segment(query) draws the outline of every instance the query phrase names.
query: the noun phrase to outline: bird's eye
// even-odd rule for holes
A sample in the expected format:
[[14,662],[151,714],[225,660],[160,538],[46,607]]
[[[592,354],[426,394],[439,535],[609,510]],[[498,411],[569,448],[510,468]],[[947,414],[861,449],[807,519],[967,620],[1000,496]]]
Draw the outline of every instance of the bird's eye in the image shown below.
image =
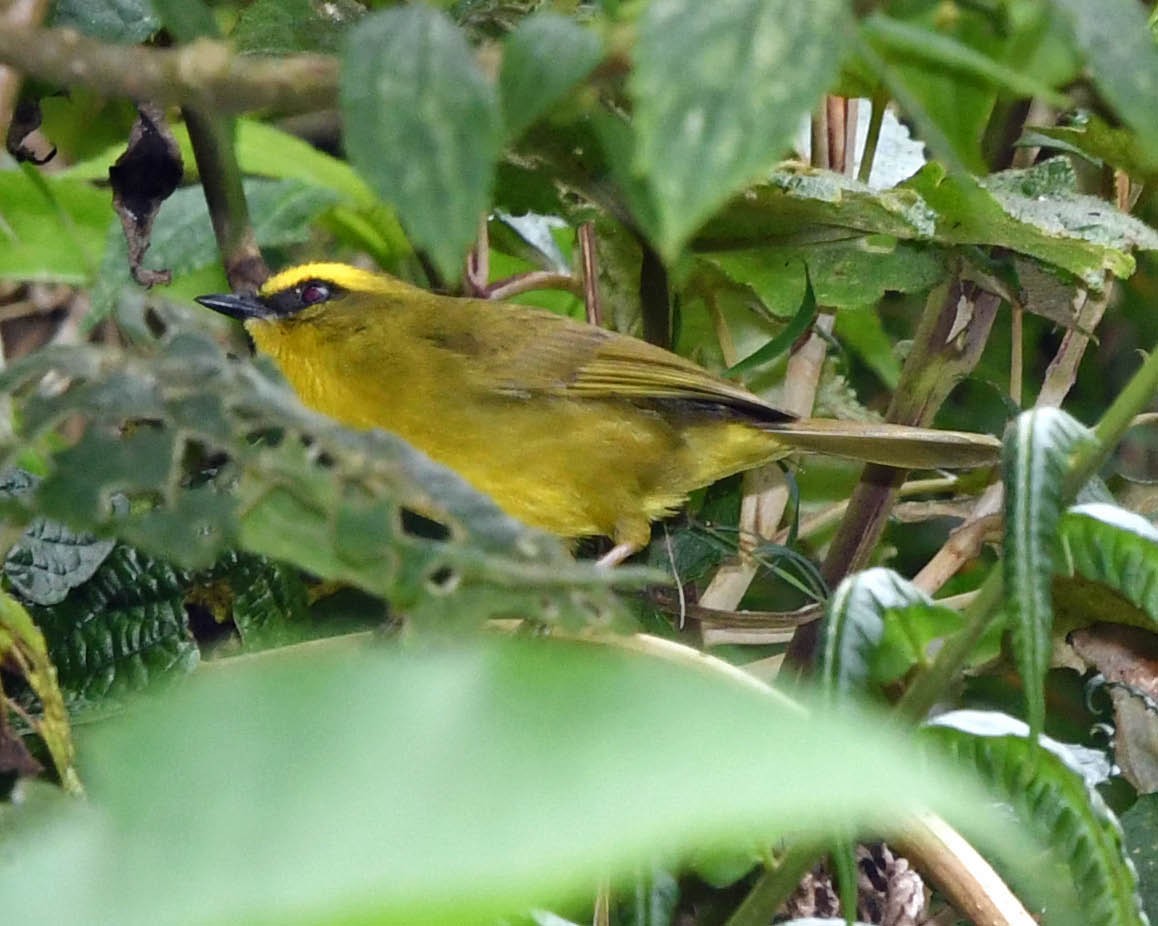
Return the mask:
[[299,292],[300,299],[303,305],[311,305],[323,302],[329,299],[331,294],[328,286],[324,283],[317,281],[311,281],[302,285]]

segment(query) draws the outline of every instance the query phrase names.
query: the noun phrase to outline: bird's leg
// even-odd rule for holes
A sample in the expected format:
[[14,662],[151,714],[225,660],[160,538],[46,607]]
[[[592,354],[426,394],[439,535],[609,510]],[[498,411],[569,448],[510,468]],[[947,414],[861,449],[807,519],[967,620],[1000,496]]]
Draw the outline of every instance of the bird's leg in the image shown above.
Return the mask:
[[639,551],[641,547],[638,543],[626,542],[621,542],[616,544],[613,548],[597,560],[597,566],[601,567],[610,568],[617,566]]

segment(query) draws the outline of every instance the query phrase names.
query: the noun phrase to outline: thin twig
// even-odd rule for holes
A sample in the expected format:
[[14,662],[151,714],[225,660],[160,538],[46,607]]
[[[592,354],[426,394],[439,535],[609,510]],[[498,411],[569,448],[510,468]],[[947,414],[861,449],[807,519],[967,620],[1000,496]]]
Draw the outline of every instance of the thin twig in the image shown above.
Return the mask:
[[579,226],[578,233],[581,261],[581,276],[583,284],[584,301],[588,323],[597,326],[602,326],[602,310],[598,286],[598,268],[594,222],[584,222]]
[[573,276],[552,271],[532,271],[501,280],[487,287],[484,293],[486,299],[501,300],[530,291],[544,289],[552,289],[568,291],[577,296],[581,295],[579,282]]

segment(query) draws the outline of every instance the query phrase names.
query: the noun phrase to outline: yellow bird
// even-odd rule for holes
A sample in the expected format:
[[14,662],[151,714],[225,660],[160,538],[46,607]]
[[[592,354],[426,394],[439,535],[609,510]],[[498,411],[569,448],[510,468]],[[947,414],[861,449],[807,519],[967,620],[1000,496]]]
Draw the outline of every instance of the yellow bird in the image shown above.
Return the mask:
[[515,518],[565,537],[608,535],[616,544],[603,562],[617,563],[648,543],[651,522],[673,513],[696,488],[800,450],[831,454],[903,468],[970,467],[995,463],[1001,444],[989,435],[821,419],[795,419],[745,390],[672,353],[632,337],[585,324],[539,309],[508,303],[433,294],[392,277],[337,263],[310,263],[273,275],[256,295],[221,294],[199,297],[200,304],[243,321],[257,348],[272,358],[305,404],[353,428],[381,428],[394,433],[458,473]]

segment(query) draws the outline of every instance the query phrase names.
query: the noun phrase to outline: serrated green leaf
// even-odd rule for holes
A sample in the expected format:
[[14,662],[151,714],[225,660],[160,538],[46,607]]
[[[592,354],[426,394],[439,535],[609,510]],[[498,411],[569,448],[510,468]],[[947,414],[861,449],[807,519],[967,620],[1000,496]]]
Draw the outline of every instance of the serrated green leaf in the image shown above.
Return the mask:
[[[40,518],[33,521],[9,551],[3,566],[3,573],[11,585],[26,601],[34,604],[51,605],[63,600],[71,589],[86,582],[99,567],[113,547],[114,541],[98,538],[90,534],[71,531],[64,525]],[[20,469],[14,469],[0,475],[0,498],[14,499],[34,490],[39,482],[38,478]]]
[[821,686],[834,700],[847,698],[852,692],[863,690],[872,676],[878,648],[884,636],[886,619],[900,619],[893,613],[915,608],[923,611],[948,612],[943,615],[947,629],[957,623],[955,612],[935,605],[929,596],[898,574],[882,567],[876,567],[851,575],[842,581],[829,600],[823,625],[818,678]]
[[163,561],[153,559],[125,545],[117,545],[88,583],[73,590],[63,602],[51,607],[33,606],[30,611],[45,637],[60,684],[71,710],[107,704],[163,680],[184,676],[198,664],[199,652],[188,627],[182,594],[188,579]]
[[752,287],[769,311],[780,317],[791,317],[800,305],[804,290],[804,266],[806,262],[819,305],[833,308],[874,306],[887,292],[921,292],[934,286],[945,274],[945,255],[937,249],[880,237],[851,237],[846,240],[805,245],[705,253],[700,256],[716,265],[735,281]]
[[1003,478],[1005,489],[1004,557],[1005,609],[1011,626],[1014,655],[1024,685],[1029,723],[1034,736],[1041,731],[1045,716],[1044,681],[1052,649],[1053,612],[1051,586],[1056,560],[1059,524],[1065,503],[1064,484],[1072,452],[1094,439],[1092,433],[1072,417],[1058,409],[1045,407],[1023,413],[1008,426],[1003,441]]
[[[810,713],[711,673],[590,643],[510,639],[467,647],[413,647],[403,652],[291,653],[194,677],[164,698],[91,730],[83,745],[93,804],[106,814],[107,825],[94,832],[84,807],[79,832],[67,828],[30,862],[19,851],[0,854],[0,893],[14,918],[72,926],[246,922],[492,923],[505,914],[590,895],[591,883],[609,875],[619,884],[658,852],[680,854],[695,846],[740,844],[839,825],[891,827],[918,808],[992,825],[988,838],[1023,845],[951,766],[923,760],[908,741],[845,705],[838,714]],[[28,876],[44,864],[44,850],[69,870],[69,890],[47,893]],[[623,781],[647,779],[646,789],[624,789]]]
[[0,278],[81,284],[90,282],[109,230],[116,223],[109,194],[81,181],[51,177],[24,170],[0,171]]
[[[1073,892],[1071,901],[1053,905],[1049,919],[1071,926],[1142,926],[1146,921],[1141,909],[1136,874],[1126,858],[1120,824],[1099,795],[1068,762],[1027,735],[979,735],[944,725],[939,718],[936,726],[925,727],[921,736],[978,772],[1014,810],[1020,824],[1028,829],[1043,846],[1049,846],[1051,860],[1064,868],[1050,879],[1064,890]],[[1039,885],[1025,885],[1035,892]]]
[[233,620],[246,651],[254,651],[300,641],[306,637],[310,628],[307,589],[299,572],[280,563],[259,557],[242,556],[226,577],[235,591],[232,614]]
[[816,0],[805,5],[787,0],[736,0],[732,3],[705,5],[692,0],[655,0],[646,7],[640,22],[629,87],[635,106],[636,146],[633,165],[653,189],[658,213],[656,227],[649,229],[662,255],[671,262],[694,232],[718,206],[775,164],[790,141],[799,118],[813,106],[836,75],[844,47],[848,10],[843,0]]
[[567,17],[543,10],[524,19],[505,41],[499,87],[507,139],[513,140],[557,103],[598,65],[603,53],[602,43],[596,33]]
[[3,572],[15,591],[32,604],[51,605],[62,601],[72,589],[88,580],[112,550],[115,541],[98,538],[91,534],[74,532],[60,524],[39,519],[27,529],[5,559]]
[[154,10],[151,0],[58,0],[53,9],[51,24],[58,28],[73,28],[94,38],[105,41],[132,44],[143,42],[160,29],[161,23]]
[[458,278],[467,251],[475,238],[480,217],[487,211],[502,140],[502,120],[494,89],[476,66],[464,35],[444,14],[422,5],[383,10],[368,16],[350,31],[343,56],[340,95],[345,124],[346,146],[352,163],[384,200],[392,205],[415,244],[428,252],[447,279]]
[[936,240],[952,244],[973,244],[1005,247],[1069,271],[1092,290],[1101,291],[1106,270],[1122,278],[1130,276],[1136,267],[1131,251],[1158,249],[1158,232],[1100,199],[1073,192],[1073,169],[1065,157],[1051,159],[1030,169],[1000,172],[981,181],[963,174],[947,174],[941,165],[930,163],[903,186],[919,193],[937,214]]
[[1096,4],[1083,0],[1055,0],[1055,4],[1065,13],[1098,90],[1126,124],[1131,127],[1144,147],[1150,164],[1158,160],[1158,122],[1155,118],[1155,101],[1158,97],[1158,47],[1147,27],[1145,9],[1130,0],[1102,0]]
[[1118,506],[1102,503],[1080,505],[1070,508],[1061,519],[1059,525],[1062,555],[1057,566],[1064,575],[1079,575],[1091,581],[1106,585],[1145,613],[1158,626],[1158,528],[1139,515]]

